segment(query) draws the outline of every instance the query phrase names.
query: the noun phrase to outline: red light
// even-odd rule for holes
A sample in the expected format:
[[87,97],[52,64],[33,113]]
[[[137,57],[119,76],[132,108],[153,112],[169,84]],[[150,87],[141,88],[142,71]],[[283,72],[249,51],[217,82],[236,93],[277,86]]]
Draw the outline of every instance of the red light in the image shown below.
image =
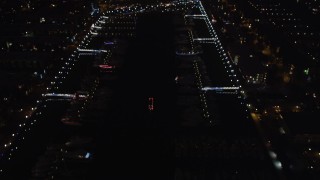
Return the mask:
[[148,109],[151,111],[155,110],[154,109],[154,99],[155,98],[151,97],[147,100],[149,100]]
[[100,68],[105,69],[113,69],[115,67],[113,66],[108,65],[102,64],[104,65],[99,65]]

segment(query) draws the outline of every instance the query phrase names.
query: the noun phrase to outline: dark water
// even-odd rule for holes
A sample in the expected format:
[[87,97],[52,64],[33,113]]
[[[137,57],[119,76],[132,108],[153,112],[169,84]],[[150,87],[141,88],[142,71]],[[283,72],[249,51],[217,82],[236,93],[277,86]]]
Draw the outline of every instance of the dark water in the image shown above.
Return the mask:
[[[170,141],[176,121],[175,101],[176,95],[174,80],[175,75],[174,68],[173,26],[171,21],[172,17],[169,15],[149,15],[139,17],[137,28],[137,37],[130,44],[126,53],[124,67],[120,72],[120,76],[113,102],[114,105],[105,119],[104,126],[100,128],[98,144],[98,158],[100,163],[106,165],[102,167],[97,167],[95,174],[96,176],[114,179],[123,179],[127,178],[138,179],[171,179],[173,168],[173,146]],[[154,111],[150,112],[148,109],[148,100],[150,97],[154,98]]]

